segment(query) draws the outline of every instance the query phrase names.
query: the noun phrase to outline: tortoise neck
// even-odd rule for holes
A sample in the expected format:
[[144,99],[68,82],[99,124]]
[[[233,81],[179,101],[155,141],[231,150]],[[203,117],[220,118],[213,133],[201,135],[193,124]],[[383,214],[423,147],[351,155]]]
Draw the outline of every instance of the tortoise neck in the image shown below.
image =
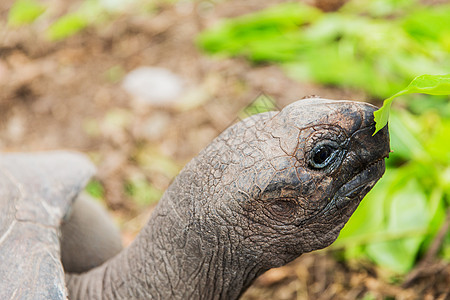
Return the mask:
[[192,204],[176,199],[170,198],[172,186],[163,197],[153,213],[148,223],[130,246],[115,257],[99,267],[81,275],[67,275],[67,285],[71,299],[236,299],[262,271],[257,267],[258,263],[253,262],[243,255],[239,255],[233,248],[236,236],[227,228],[216,229],[202,223],[208,221],[201,218],[193,221]]

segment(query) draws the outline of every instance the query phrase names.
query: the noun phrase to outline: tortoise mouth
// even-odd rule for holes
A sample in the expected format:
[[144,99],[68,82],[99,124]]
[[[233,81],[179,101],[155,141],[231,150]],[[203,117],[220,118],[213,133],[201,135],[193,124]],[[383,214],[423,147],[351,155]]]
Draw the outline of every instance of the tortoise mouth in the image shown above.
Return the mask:
[[381,178],[384,173],[385,169],[385,163],[384,158],[382,158],[368,165],[367,167],[357,174],[342,186],[339,189],[335,194],[332,200],[336,205],[340,209],[344,207],[350,203],[358,202],[362,200],[365,195],[370,191],[377,181]]

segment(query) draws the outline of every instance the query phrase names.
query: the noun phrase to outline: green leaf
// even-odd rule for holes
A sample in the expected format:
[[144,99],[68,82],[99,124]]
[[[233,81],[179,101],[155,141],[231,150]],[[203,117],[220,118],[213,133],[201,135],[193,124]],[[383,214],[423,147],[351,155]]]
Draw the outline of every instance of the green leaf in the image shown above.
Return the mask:
[[406,89],[410,93],[421,93],[433,95],[446,95],[450,94],[450,73],[445,75],[422,75],[415,78]]
[[12,26],[19,26],[29,24],[33,22],[46,10],[45,6],[34,0],[16,0],[10,10],[8,16],[8,24]]
[[68,37],[75,34],[83,29],[88,25],[88,21],[85,17],[78,13],[71,13],[73,14],[68,14],[64,16],[59,19],[49,27],[47,32],[50,39],[53,40],[60,40]]
[[450,95],[450,74],[445,75],[422,75],[415,78],[406,88],[402,90],[390,97],[385,100],[382,107],[378,110],[374,112],[374,114],[376,125],[376,129],[374,133],[375,134],[380,130],[387,124],[389,117],[390,108],[393,100],[397,97],[407,94],[416,93],[420,93],[432,95]]

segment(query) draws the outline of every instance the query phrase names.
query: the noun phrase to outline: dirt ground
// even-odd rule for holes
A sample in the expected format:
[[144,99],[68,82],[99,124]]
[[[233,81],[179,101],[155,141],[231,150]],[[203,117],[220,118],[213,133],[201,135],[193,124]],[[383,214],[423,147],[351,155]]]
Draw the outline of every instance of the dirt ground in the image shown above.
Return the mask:
[[[267,65],[254,66],[241,59],[219,59],[208,57],[196,48],[194,38],[199,32],[223,18],[250,12],[281,1],[222,1],[215,4],[211,1],[197,2],[181,1],[179,5],[157,4],[153,14],[125,14],[61,42],[48,42],[42,36],[39,26],[10,29],[6,27],[7,12],[13,0],[3,0],[0,5],[0,151],[33,151],[57,149],[69,149],[83,152],[89,155],[99,168],[95,179],[104,186],[106,204],[122,228],[125,243],[129,243],[148,217],[153,206],[135,202],[126,192],[126,183],[134,178],[144,178],[159,190],[165,190],[181,167],[193,157],[217,135],[235,120],[240,110],[263,93],[274,98],[280,107],[308,95],[317,95],[333,99],[349,99],[370,100],[362,93],[290,80],[277,66]],[[422,273],[407,287],[401,287],[403,278],[390,278],[368,262],[344,262],[339,260],[337,252],[328,250],[304,255],[287,266],[269,271],[258,279],[241,299],[450,299],[450,266],[437,261],[428,265],[428,273]],[[123,75],[140,66],[154,66],[166,68],[182,77],[186,83],[186,94],[181,105],[151,106],[136,102],[121,86]],[[49,0],[57,12],[62,13],[80,1]]]

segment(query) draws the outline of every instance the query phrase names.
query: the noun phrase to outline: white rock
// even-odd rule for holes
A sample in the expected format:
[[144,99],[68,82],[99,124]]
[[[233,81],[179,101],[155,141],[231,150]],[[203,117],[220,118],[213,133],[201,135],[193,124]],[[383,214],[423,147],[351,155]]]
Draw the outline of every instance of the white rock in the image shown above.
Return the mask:
[[170,105],[180,99],[184,91],[185,83],[179,76],[164,68],[150,67],[139,67],[126,75],[122,83],[122,87],[130,94],[131,94],[136,101],[151,105]]

